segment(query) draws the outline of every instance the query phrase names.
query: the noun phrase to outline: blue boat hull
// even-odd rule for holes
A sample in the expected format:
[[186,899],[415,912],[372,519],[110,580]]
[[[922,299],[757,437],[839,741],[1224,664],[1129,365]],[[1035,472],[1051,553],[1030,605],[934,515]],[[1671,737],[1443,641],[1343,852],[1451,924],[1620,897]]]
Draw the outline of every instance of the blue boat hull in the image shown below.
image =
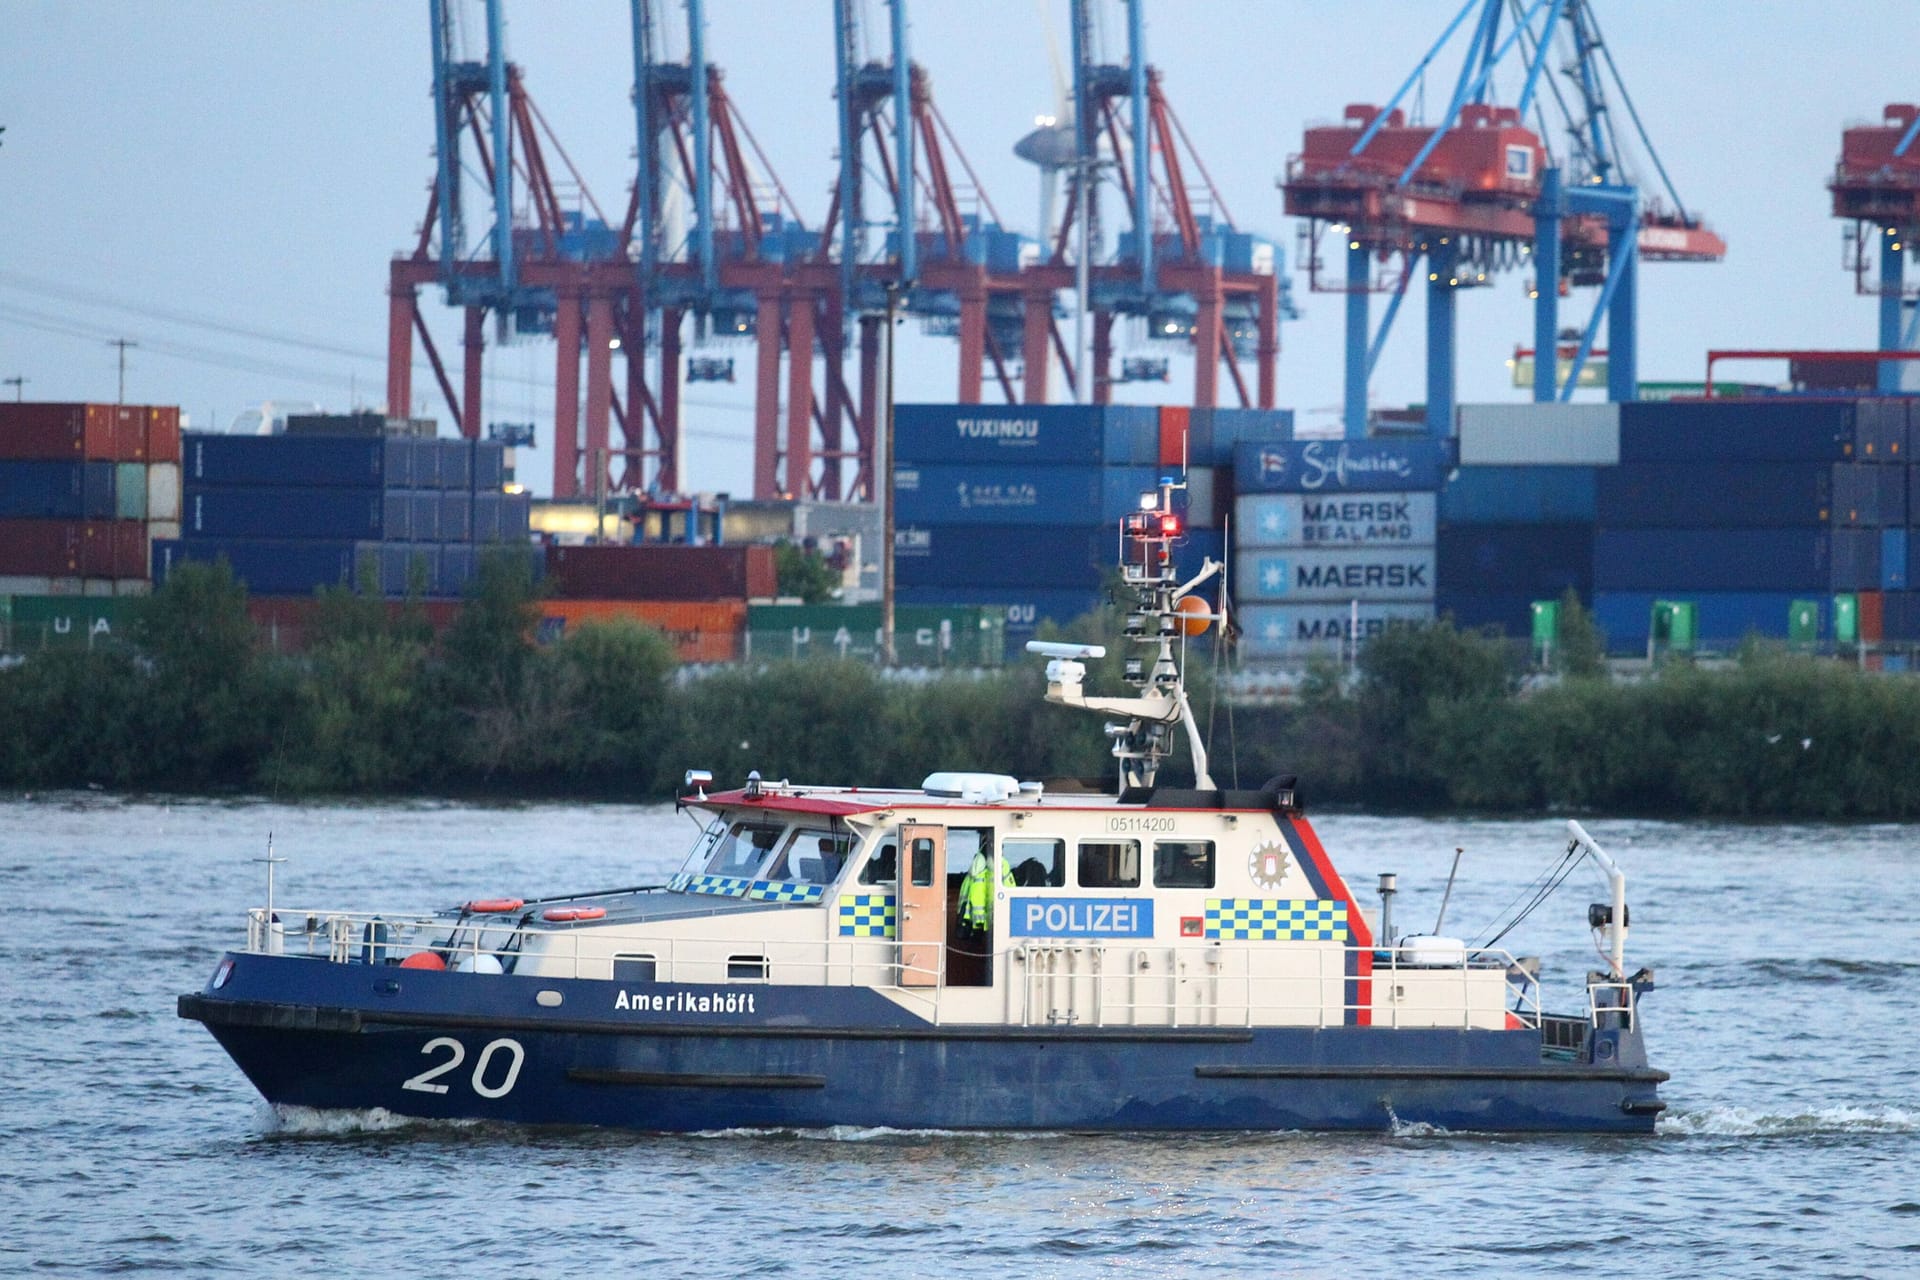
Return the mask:
[[1650,1132],[1660,1107],[1656,1087],[1666,1075],[1647,1068],[1636,1031],[1596,1032],[1596,1063],[1543,1062],[1539,1032],[1370,1028],[1049,1028],[930,1026],[867,988],[624,986],[618,982],[436,973],[236,953],[228,983],[181,999],[180,1014],[204,1023],[269,1102],[327,1109],[381,1109],[412,1116],[677,1131],[832,1126],[1065,1131],[1384,1130],[1421,1124],[1459,1131]]

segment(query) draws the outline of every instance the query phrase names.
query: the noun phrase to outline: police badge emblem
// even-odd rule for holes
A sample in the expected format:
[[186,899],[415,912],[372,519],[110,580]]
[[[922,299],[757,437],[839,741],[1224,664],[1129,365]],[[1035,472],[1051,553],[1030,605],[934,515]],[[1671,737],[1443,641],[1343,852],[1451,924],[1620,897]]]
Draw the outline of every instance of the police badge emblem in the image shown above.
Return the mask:
[[1290,852],[1283,846],[1276,844],[1267,844],[1256,847],[1252,852],[1249,861],[1249,872],[1255,883],[1263,889],[1274,890],[1279,888],[1287,873],[1290,861]]

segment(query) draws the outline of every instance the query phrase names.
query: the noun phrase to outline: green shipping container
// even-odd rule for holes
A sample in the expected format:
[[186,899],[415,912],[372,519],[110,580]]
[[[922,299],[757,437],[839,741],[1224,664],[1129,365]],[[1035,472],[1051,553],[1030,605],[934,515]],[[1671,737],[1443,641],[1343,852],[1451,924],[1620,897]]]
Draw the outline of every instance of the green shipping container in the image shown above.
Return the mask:
[[115,486],[115,506],[116,518],[126,520],[145,520],[148,516],[148,480],[146,463],[137,462],[116,463]]
[[[881,654],[881,606],[873,604],[846,606],[818,605],[754,605],[748,607],[745,656],[751,659],[845,658],[876,662]],[[998,667],[1005,663],[1005,610],[966,606],[897,605],[895,611],[895,644],[898,661],[905,666]]]
[[1821,607],[1817,600],[1796,599],[1789,603],[1788,638],[1790,643],[1812,645],[1818,641],[1821,621]]
[[1858,616],[1858,597],[1853,594],[1840,594],[1832,597],[1834,639],[1838,644],[1851,645],[1859,643]]
[[1697,640],[1697,623],[1696,604],[1691,601],[1665,601],[1655,600],[1651,608],[1650,645],[1659,645],[1675,652],[1690,652],[1695,648]]
[[51,647],[89,647],[125,640],[135,600],[123,597],[51,596],[12,596],[9,623],[11,649],[17,652],[30,652]]

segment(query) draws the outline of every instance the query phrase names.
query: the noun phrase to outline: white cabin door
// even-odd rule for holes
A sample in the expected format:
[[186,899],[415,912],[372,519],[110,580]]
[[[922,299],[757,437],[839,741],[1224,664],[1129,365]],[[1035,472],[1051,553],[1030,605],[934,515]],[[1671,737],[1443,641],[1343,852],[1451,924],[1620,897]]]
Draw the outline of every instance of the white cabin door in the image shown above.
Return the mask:
[[945,827],[904,823],[900,827],[901,861],[899,871],[898,936],[900,947],[900,986],[935,986],[939,984],[947,932],[946,832]]

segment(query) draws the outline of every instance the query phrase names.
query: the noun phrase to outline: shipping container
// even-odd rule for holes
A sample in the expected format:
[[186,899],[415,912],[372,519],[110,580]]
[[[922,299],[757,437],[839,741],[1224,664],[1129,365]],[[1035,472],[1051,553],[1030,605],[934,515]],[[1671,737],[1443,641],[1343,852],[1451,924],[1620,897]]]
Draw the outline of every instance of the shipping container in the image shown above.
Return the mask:
[[1186,491],[1176,494],[1176,509],[1183,510],[1188,527],[1198,529],[1223,529],[1233,510],[1234,494],[1231,467],[1195,466],[1186,472]]
[[485,440],[474,440],[472,444],[471,480],[474,491],[498,491],[503,484],[505,477],[505,447],[499,441]]
[[10,622],[10,645],[14,652],[30,652],[41,649],[70,647],[85,648],[128,639],[134,602],[129,598],[71,595],[19,596],[11,597]]
[[1293,411],[1280,409],[1192,408],[1167,406],[1161,408],[1160,460],[1163,465],[1176,465],[1184,458],[1189,467],[1232,468],[1235,445],[1244,442],[1262,443],[1283,442],[1293,438]]
[[1904,528],[1887,528],[1879,531],[1881,539],[1880,578],[1877,587],[1882,590],[1906,590],[1909,585],[1909,571],[1913,561],[1913,544],[1917,539],[1915,531]]
[[897,592],[899,604],[935,606],[974,605],[996,609],[1003,619],[1009,658],[1025,658],[1023,646],[1045,625],[1065,626],[1104,607],[1104,594],[1091,589],[1066,589],[994,590],[990,588],[903,587]]
[[1384,493],[1360,494],[1257,494],[1240,496],[1236,501],[1233,532],[1236,548],[1329,548],[1381,546],[1432,546],[1436,529],[1436,496],[1432,493]]
[[[246,605],[247,613],[258,630],[260,644],[276,652],[298,652],[310,641],[315,615],[322,605],[312,594],[293,596],[250,595]],[[417,600],[413,601],[390,600],[384,602],[389,618],[421,616],[437,634],[458,618],[462,606],[460,601]]]
[[357,590],[394,598],[413,596],[424,598],[439,595],[440,561],[441,548],[436,543],[361,542],[355,547],[353,584]]
[[471,541],[484,545],[501,541],[501,518],[504,496],[500,491],[476,488],[472,495]]
[[146,497],[146,520],[178,522],[182,519],[181,467],[177,461],[150,464],[145,471]]
[[178,466],[182,456],[182,439],[181,412],[177,406],[149,406],[145,414],[145,444],[146,458],[150,464]]
[[1906,465],[1909,461],[1908,419],[1911,401],[1904,397],[1877,397],[1858,401],[1858,445],[1856,456],[1859,461],[1881,465]]
[[746,606],[738,601],[710,602],[611,600],[542,600],[540,635],[543,641],[554,641],[583,626],[628,619],[661,631],[672,643],[679,661],[687,663],[713,663],[733,661],[740,657]]
[[1822,462],[1637,462],[1598,472],[1595,516],[1599,524],[1611,528],[1776,528],[1825,526],[1834,516],[1833,466]]
[[1440,528],[1436,546],[1437,585],[1441,593],[1524,594],[1532,598],[1553,598],[1570,588],[1585,596],[1592,588],[1594,533],[1591,525],[1483,525]]
[[0,403],[0,460],[101,461],[133,460],[119,458],[116,431],[116,405],[57,403]]
[[1890,643],[1907,643],[1920,642],[1920,591],[1885,592],[1882,597],[1882,641]]
[[684,545],[607,545],[572,547],[554,546],[546,549],[547,573],[559,596],[568,598],[670,601],[711,601],[771,598],[777,593],[773,549],[763,545],[688,546]]
[[1432,600],[1436,578],[1434,549],[1382,547],[1340,550],[1287,550],[1244,552],[1235,557],[1236,595],[1243,604],[1339,601],[1384,602]]
[[459,542],[442,542],[435,560],[436,573],[431,594],[443,597],[464,596],[477,573],[478,562],[474,547],[470,544]]
[[1796,592],[1626,592],[1596,591],[1592,606],[1593,618],[1607,638],[1608,652],[1619,654],[1645,654],[1652,606],[1656,599],[1685,601],[1694,604],[1698,647],[1721,652],[1735,648],[1750,635],[1785,640]]
[[1856,592],[1856,610],[1858,641],[1865,644],[1877,644],[1882,640],[1884,621],[1884,604],[1882,592]]
[[85,576],[93,559],[88,550],[89,541],[98,534],[88,532],[103,522],[44,519],[0,519],[0,574],[36,577]]
[[1435,612],[1431,603],[1365,603],[1356,607],[1334,603],[1289,605],[1249,605],[1239,610],[1237,621],[1241,631],[1239,652],[1243,659],[1256,660],[1295,657],[1308,652],[1334,650],[1357,635],[1364,642],[1393,627],[1421,625],[1432,621]]
[[147,501],[147,465],[136,462],[114,463],[114,507],[111,518],[127,520],[144,520],[148,518]]
[[1533,626],[1533,604],[1538,601],[1559,599],[1559,593],[1516,591],[1457,591],[1443,587],[1435,602],[1435,611],[1439,616],[1450,619],[1457,629],[1475,631],[1490,628],[1508,638],[1531,639]]
[[505,494],[501,510],[501,542],[523,544],[529,540],[532,498],[530,494],[523,492]]
[[77,596],[83,594],[83,580],[77,575],[59,576],[0,574],[0,600],[16,596],[70,595]]
[[118,463],[33,460],[0,460],[0,519],[112,519],[115,513]]
[[1597,486],[1606,472],[1579,466],[1471,466],[1463,464],[1447,478],[1438,498],[1439,521],[1451,525],[1484,524],[1547,524],[1591,522],[1595,519]]
[[381,489],[314,488],[189,488],[185,502],[184,527],[187,538],[231,538],[377,540],[386,537],[387,496]]
[[1436,491],[1444,474],[1451,468],[1451,442],[1426,439],[1403,440],[1312,440],[1261,444],[1242,442],[1234,448],[1235,484],[1237,493],[1303,493]]
[[1710,401],[1638,401],[1621,405],[1621,462],[1854,461],[1857,436],[1857,412],[1854,402],[1780,398],[1776,399],[1721,399]]
[[1139,508],[1142,493],[1155,491],[1161,475],[1157,468],[1108,466],[901,464],[895,471],[896,520],[902,524],[973,525],[999,524],[1084,526],[1093,523],[1111,523]]
[[473,443],[462,439],[436,439],[430,442],[434,447],[439,487],[449,490],[470,491],[473,487]]
[[1832,565],[1830,584],[1832,591],[1855,592],[1878,589],[1882,586],[1883,532],[1896,532],[1873,529],[1848,529],[1835,529],[1832,534]]
[[1831,539],[1828,530],[1796,529],[1718,529],[1600,530],[1594,537],[1594,582],[1596,592],[1674,591],[1711,592],[1818,592],[1830,589]]
[[442,491],[438,520],[438,540],[445,543],[469,542],[472,538],[472,518],[473,496],[471,490],[464,488],[448,488]]
[[1525,403],[1460,405],[1457,410],[1460,466],[1467,467],[1611,466],[1620,462],[1620,405],[1614,404]]
[[1907,524],[1907,468],[1896,466],[1852,463],[1833,465],[1833,523],[1838,527],[1875,528]]
[[152,545],[152,579],[156,586],[163,586],[172,568],[186,562],[213,563],[223,559],[229,563],[236,578],[253,593],[272,595],[305,595],[322,586],[351,584],[354,575],[356,543],[349,541],[246,539],[155,540]]
[[[747,608],[744,656],[750,659],[837,658],[873,661],[883,652],[880,605],[754,605]],[[1006,622],[1004,608],[983,606],[897,604],[895,611],[895,651],[901,663],[911,666],[1001,666],[1006,656]]]
[[1035,463],[1099,465],[1103,463],[1156,465],[1158,460],[1158,410],[1136,406],[900,404],[894,409],[896,458],[913,463]]
[[1094,589],[1114,562],[1118,549],[1118,532],[1087,526],[979,525],[908,525],[895,532],[895,574],[899,586],[980,587],[1005,591],[1040,587]]
[[142,462],[146,460],[147,414],[145,406],[115,405],[113,409],[114,460],[119,461]]
[[437,467],[426,480],[415,480],[416,452],[425,443],[404,438],[365,438],[334,436],[233,436],[189,431],[184,436],[183,478],[189,493],[212,487],[264,488],[326,488],[439,487]]

